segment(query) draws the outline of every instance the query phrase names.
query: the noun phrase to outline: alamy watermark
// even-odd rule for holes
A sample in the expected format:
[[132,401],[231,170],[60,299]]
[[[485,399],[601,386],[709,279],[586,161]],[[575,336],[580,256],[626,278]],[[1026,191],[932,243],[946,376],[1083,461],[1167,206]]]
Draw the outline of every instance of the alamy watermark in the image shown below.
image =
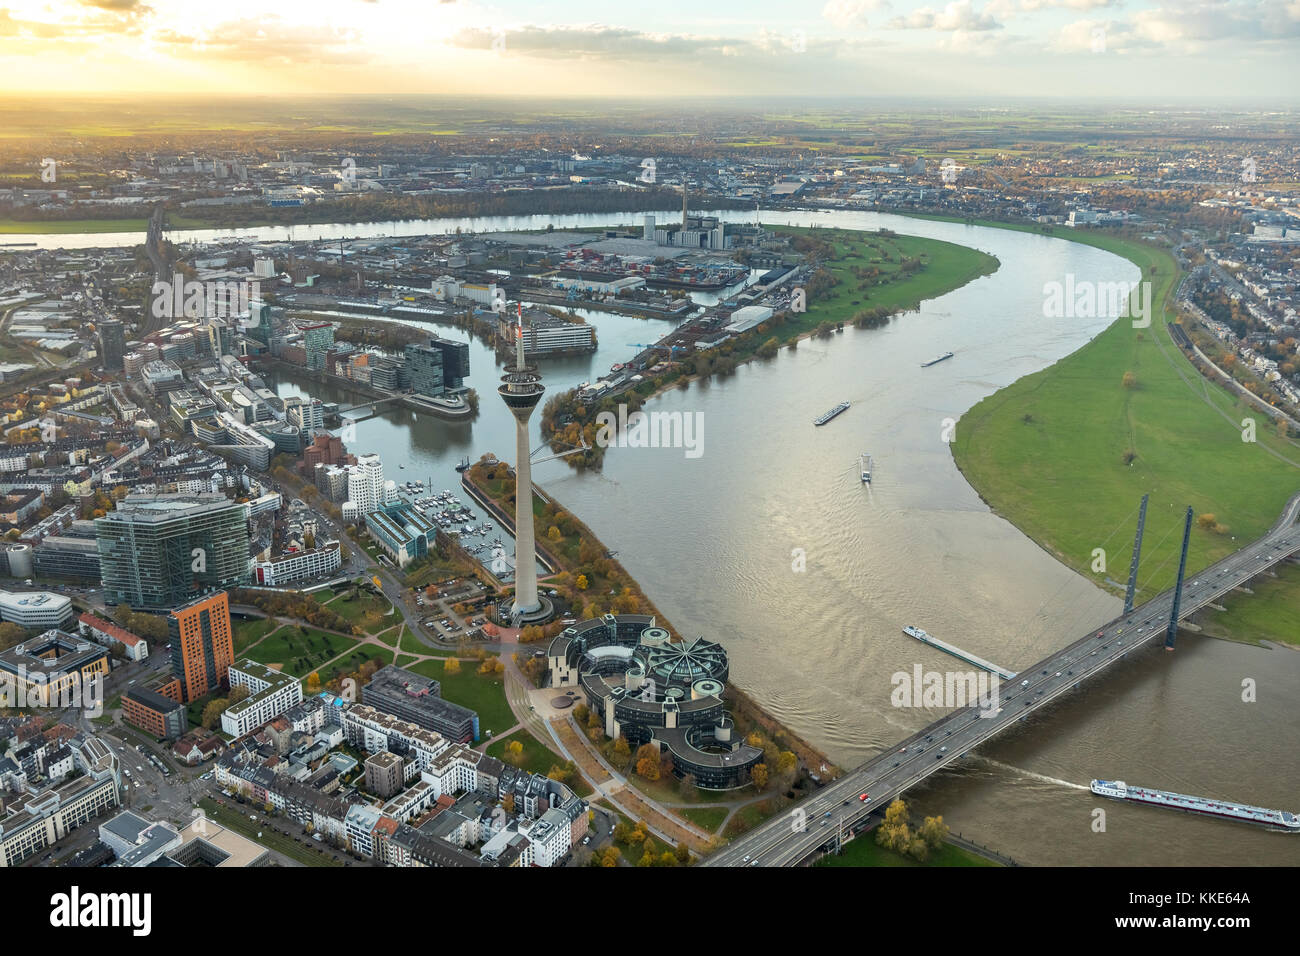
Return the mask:
[[29,674],[25,665],[19,664],[15,672],[0,673],[0,709],[80,709],[87,717],[96,718],[103,715],[104,691],[104,678],[99,675],[84,676],[78,672],[74,672],[54,686],[49,685],[44,672]]
[[1150,281],[1127,281],[1099,282],[1076,279],[1073,273],[1067,273],[1064,282],[1052,281],[1044,283],[1043,315],[1048,318],[1085,318],[1132,317],[1134,329],[1150,327],[1152,314],[1152,287]]
[[894,688],[890,695],[891,705],[900,708],[928,708],[941,707],[949,709],[978,705],[982,718],[991,718],[1000,711],[1000,677],[985,671],[924,671],[918,662],[911,673],[900,671],[893,674],[890,680]]
[[260,284],[250,280],[225,280],[202,282],[195,280],[186,281],[182,274],[176,272],[171,281],[157,280],[150,289],[153,295],[152,313],[155,318],[166,319],[193,318],[239,318],[255,325],[251,317],[252,307],[260,302]]
[[629,416],[626,404],[619,404],[617,414],[605,410],[596,415],[597,432],[594,443],[599,447],[642,448],[683,448],[687,459],[700,458],[703,453],[703,413],[674,411],[632,412]]

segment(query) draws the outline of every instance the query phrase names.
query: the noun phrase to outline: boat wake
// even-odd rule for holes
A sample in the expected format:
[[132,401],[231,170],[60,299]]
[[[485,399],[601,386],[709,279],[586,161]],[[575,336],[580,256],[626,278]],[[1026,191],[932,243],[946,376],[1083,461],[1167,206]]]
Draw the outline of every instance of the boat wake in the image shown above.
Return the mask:
[[983,756],[976,754],[969,759],[979,761],[1008,772],[1044,783],[1061,787],[1091,792],[1089,786],[1033,772]]

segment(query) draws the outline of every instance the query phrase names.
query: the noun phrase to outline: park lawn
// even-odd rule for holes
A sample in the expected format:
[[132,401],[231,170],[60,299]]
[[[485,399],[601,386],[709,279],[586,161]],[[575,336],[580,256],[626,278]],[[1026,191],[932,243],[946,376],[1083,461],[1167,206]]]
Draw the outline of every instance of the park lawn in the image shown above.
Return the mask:
[[412,655],[399,654],[395,660],[395,665],[398,667],[406,667],[415,662],[416,658]]
[[411,631],[408,625],[404,625],[402,629],[398,644],[399,649],[405,652],[413,654],[424,654],[431,653],[433,649],[422,643]]
[[280,665],[280,670],[298,677],[304,677],[329,660],[356,647],[358,642],[353,639],[308,627],[286,626],[254,647],[247,655],[260,662],[269,665]]
[[391,604],[386,598],[367,592],[361,592],[355,597],[350,597],[346,594],[329,603],[328,607],[352,624],[361,626],[362,630],[371,635],[393,626],[401,620],[401,616],[396,614]]
[[564,758],[552,752],[525,730],[520,730],[506,737],[494,740],[486,749],[486,753],[499,759],[505,760],[504,755],[506,746],[513,741],[519,741],[524,748],[519,762],[510,764],[535,774],[547,775],[552,766],[564,763]]
[[723,834],[726,837],[735,837],[753,828],[763,822],[771,814],[762,806],[766,801],[754,802],[738,809],[728,822]]
[[[652,800],[667,804],[696,803],[714,803],[759,795],[751,785],[736,790],[724,791],[708,790],[697,788],[689,795],[683,795],[680,788],[681,781],[670,773],[661,776],[659,780],[651,781],[635,773],[629,773],[626,778],[632,785]],[[625,768],[615,765],[616,769],[622,772]],[[680,813],[677,808],[672,807],[673,811]]]
[[232,621],[234,633],[234,650],[236,657],[244,656],[247,649],[261,640],[280,624],[268,618],[251,618],[241,620],[237,619]]
[[487,676],[481,676],[477,673],[479,664],[474,661],[462,662],[460,674],[445,674],[445,660],[419,662],[411,668],[415,672],[440,681],[442,698],[473,710],[479,715],[480,737],[486,737],[488,729],[498,733],[512,726],[517,722],[508,704],[504,690],[504,674]]
[[367,661],[376,660],[383,666],[392,664],[395,656],[393,651],[370,644],[360,644],[350,653],[329,665],[327,670],[317,670],[322,686],[328,685],[337,678],[350,673],[356,673]]
[[675,812],[689,821],[711,833],[715,832],[726,818],[729,810],[723,807],[715,808],[674,808]]
[[[1153,284],[1154,313],[1151,328],[1133,329],[1131,319],[1122,317],[1081,349],[1042,371],[1029,375],[976,404],[958,423],[951,453],[964,476],[992,508],[1065,563],[1099,583],[1125,580],[1141,494],[1151,493],[1139,581],[1139,603],[1173,584],[1185,508],[1190,504],[1197,516],[1208,514],[1227,529],[1222,534],[1193,525],[1188,566],[1192,574],[1264,533],[1275,521],[1287,499],[1300,487],[1300,445],[1278,438],[1270,422],[1203,378],[1173,344],[1164,325],[1168,298],[1176,278],[1176,264],[1168,252],[1143,243],[1089,235],[1092,243],[1132,259]],[[1256,420],[1256,443],[1243,442],[1241,422],[1247,416]],[[1104,574],[1091,571],[1095,548],[1104,548],[1108,569]],[[1126,371],[1136,375],[1136,389],[1121,385]],[[1128,450],[1137,455],[1129,466],[1122,459]]]
[[423,643],[412,633],[408,625],[404,624],[398,644],[398,649],[411,655],[419,655],[441,657],[456,656],[456,650],[431,646]]
[[875,843],[874,829],[849,842],[840,855],[827,855],[814,865],[821,867],[998,867],[998,863],[949,843],[932,852],[924,864]]
[[1246,642],[1276,641],[1296,646],[1300,644],[1300,565],[1285,563],[1276,568],[1277,578],[1265,576],[1257,579],[1251,586],[1254,595],[1234,591],[1217,602],[1226,608],[1226,613],[1207,608],[1193,618],[1206,635]]

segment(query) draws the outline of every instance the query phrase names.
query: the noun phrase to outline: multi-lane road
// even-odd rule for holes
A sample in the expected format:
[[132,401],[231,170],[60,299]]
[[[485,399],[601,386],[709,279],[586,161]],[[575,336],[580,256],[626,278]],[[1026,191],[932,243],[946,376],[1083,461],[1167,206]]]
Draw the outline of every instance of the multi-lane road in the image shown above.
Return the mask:
[[[1015,680],[1003,682],[987,707],[982,701],[956,710],[852,772],[827,785],[791,811],[739,837],[704,861],[706,866],[795,866],[837,838],[837,834],[867,825],[869,815],[918,782],[966,755],[969,751],[1154,639],[1163,641],[1175,592],[1169,590],[1017,674]],[[1196,574],[1187,574],[1182,593],[1179,619],[1186,618],[1276,564],[1300,552],[1300,496],[1292,496],[1279,520],[1263,538]]]

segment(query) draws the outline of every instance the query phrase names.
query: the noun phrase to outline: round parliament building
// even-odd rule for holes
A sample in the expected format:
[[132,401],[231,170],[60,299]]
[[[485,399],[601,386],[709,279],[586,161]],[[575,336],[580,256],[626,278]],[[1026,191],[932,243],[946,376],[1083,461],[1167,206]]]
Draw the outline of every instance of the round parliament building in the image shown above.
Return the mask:
[[676,777],[692,776],[701,788],[723,790],[748,783],[751,769],[763,759],[763,751],[735,738],[734,723],[721,698],[728,674],[727,654],[721,645],[700,638],[674,643],[651,615],[607,615],[570,626],[551,641],[548,652],[549,677],[552,688],[581,687],[591,710],[602,717],[606,736],[624,736],[634,748],[650,742],[669,752]]

